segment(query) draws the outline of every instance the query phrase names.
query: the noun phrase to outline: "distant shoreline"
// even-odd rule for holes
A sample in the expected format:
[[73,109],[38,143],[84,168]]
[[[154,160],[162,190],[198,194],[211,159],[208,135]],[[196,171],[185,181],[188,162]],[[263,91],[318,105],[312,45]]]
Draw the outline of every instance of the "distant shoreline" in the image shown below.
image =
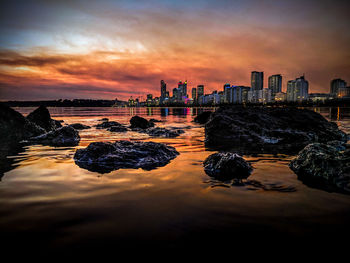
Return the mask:
[[[283,106],[292,107],[325,107],[329,106],[336,107],[350,107],[350,98],[348,99],[336,99],[324,101],[316,101],[294,102],[277,102],[264,104],[260,103],[238,104],[206,104],[202,105],[196,104],[183,104],[179,103],[175,104],[159,105],[144,105],[129,107],[131,108],[140,108],[157,107],[162,108],[181,107],[192,108],[190,107],[199,108],[217,107],[224,106],[237,106],[241,105],[248,106],[275,106],[279,107]],[[12,107],[37,107],[41,105],[48,107],[128,107],[127,101],[105,100],[74,99],[76,100],[58,100],[36,101],[4,101],[0,102],[2,104]]]

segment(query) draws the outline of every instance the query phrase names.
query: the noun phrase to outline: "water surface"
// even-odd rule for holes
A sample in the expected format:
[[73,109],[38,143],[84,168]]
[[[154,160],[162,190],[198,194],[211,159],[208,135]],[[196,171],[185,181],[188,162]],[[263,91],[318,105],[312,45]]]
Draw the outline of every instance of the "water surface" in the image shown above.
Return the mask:
[[[133,115],[162,120],[156,125],[162,127],[176,127],[184,129],[185,133],[176,138],[151,138],[146,134],[136,132],[116,133],[94,128],[80,131],[81,141],[78,147],[54,147],[38,145],[26,146],[23,152],[9,157],[13,162],[11,170],[5,173],[0,182],[0,232],[7,246],[21,247],[33,245],[33,239],[36,247],[52,248],[66,250],[95,247],[181,247],[215,245],[230,236],[233,243],[240,239],[246,242],[263,242],[267,236],[279,240],[283,238],[293,240],[315,240],[326,237],[336,238],[349,233],[348,223],[350,218],[350,196],[337,193],[331,193],[304,185],[288,167],[289,162],[294,156],[277,155],[244,156],[255,168],[249,179],[254,183],[243,186],[234,186],[227,182],[215,181],[205,174],[202,164],[206,157],[215,152],[207,150],[204,145],[204,127],[192,122],[195,115],[203,109],[189,108],[49,108],[52,117],[68,124],[77,122],[91,126],[98,124],[100,119],[104,118],[126,124]],[[139,169],[123,169],[103,174],[88,171],[77,166],[73,159],[76,149],[86,147],[89,143],[97,141],[112,141],[120,139],[137,140],[161,142],[175,147],[180,154],[167,165],[150,171]],[[346,108],[313,108],[318,112],[337,123],[342,130],[350,133],[350,110]],[[35,108],[15,108],[26,116],[30,112]]]

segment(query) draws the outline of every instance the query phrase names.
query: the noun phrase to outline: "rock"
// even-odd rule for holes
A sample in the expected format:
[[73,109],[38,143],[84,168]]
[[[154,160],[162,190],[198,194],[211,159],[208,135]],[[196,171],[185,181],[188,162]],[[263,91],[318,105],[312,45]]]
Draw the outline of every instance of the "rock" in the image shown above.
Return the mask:
[[137,116],[133,116],[130,120],[130,124],[131,124],[130,128],[137,128],[146,129],[154,126],[154,123],[147,120],[141,117]]
[[92,127],[78,123],[74,123],[74,124],[67,125],[70,126],[77,130],[89,129]]
[[173,159],[179,154],[174,147],[168,146],[164,144],[151,142],[136,142],[121,140],[113,143],[105,142],[96,142],[92,143],[86,148],[77,150],[74,156],[74,160],[78,166],[91,171],[96,171],[102,173],[106,173],[123,168],[131,168],[136,169],[141,168],[145,170],[150,170],[161,166],[165,166],[169,161]]
[[176,137],[183,133],[184,133],[184,131],[180,129],[169,130],[169,129],[157,127],[153,127],[139,131],[145,133],[146,133],[151,136],[156,137],[168,137],[166,138]]
[[113,127],[107,128],[108,131],[113,132],[126,132],[127,130],[127,128],[123,126],[111,126]]
[[205,124],[209,119],[212,113],[213,112],[206,111],[204,112],[203,112],[199,114],[194,118],[194,122],[201,124]]
[[344,150],[340,149],[335,145],[319,143],[308,144],[290,163],[289,167],[297,174],[299,179],[307,185],[314,187],[331,191],[336,191],[350,193],[350,150]]
[[26,118],[30,121],[41,127],[47,131],[51,131],[63,126],[60,124],[60,121],[52,120],[49,112],[45,106],[41,106],[29,114],[28,115]]
[[163,122],[161,120],[157,120],[157,119],[152,118],[148,121],[151,122],[156,123],[159,122]]
[[214,179],[223,180],[237,179],[239,180],[248,178],[252,171],[253,170],[250,164],[243,159],[242,157],[235,153],[225,152],[216,153],[211,155],[207,157],[203,164],[205,172],[210,176],[216,178]]
[[119,126],[119,127],[123,125],[118,122],[114,121],[104,121],[106,122],[102,122],[102,123],[95,126],[98,129],[104,129],[109,128],[115,126]]
[[325,143],[329,141],[339,141],[346,142],[347,138],[346,134],[338,129],[335,123],[327,121],[324,117],[317,113],[309,110],[293,108],[250,107],[234,106],[229,107],[222,107],[210,116],[209,120],[205,125],[205,143],[207,147],[217,149],[229,149],[240,150],[246,153],[263,152],[296,153],[310,143],[315,142],[320,142]]
[[73,127],[69,126],[65,126],[56,130],[34,137],[30,138],[29,141],[31,143],[39,143],[44,145],[57,146],[75,146],[79,144],[80,138],[78,131],[76,131]]
[[99,121],[108,122],[110,120],[107,118],[103,118],[101,119],[97,120]]
[[14,142],[18,142],[25,139],[45,133],[45,130],[31,122],[18,112],[7,106],[0,103],[0,143],[7,142],[5,143]]

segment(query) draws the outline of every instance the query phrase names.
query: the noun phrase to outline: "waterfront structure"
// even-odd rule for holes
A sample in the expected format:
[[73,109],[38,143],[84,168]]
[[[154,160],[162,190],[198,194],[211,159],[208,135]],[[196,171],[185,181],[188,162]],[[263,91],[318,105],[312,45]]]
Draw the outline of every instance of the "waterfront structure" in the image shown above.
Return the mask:
[[275,74],[277,75],[273,75],[268,78],[268,89],[272,90],[271,91],[271,94],[273,100],[275,96],[275,95],[280,92],[282,92],[282,76],[279,74]]
[[264,75],[263,72],[260,72],[255,71],[251,72],[251,88],[253,91],[256,90],[262,90],[263,88]]
[[330,84],[330,94],[334,97],[341,97],[339,93],[339,89],[341,89],[346,88],[347,84],[344,80],[337,78],[339,79],[333,79]]
[[153,95],[151,94],[147,94],[147,97],[146,102],[147,106],[151,106],[153,103]]
[[306,77],[302,76],[298,78],[297,79],[288,81],[287,86],[287,101],[292,102],[307,100],[308,98],[308,94],[309,86],[308,81],[304,78]]
[[326,93],[312,93],[310,94],[309,95],[309,99],[314,102],[318,102],[322,101],[323,102],[329,99],[330,99],[330,94]]
[[279,92],[275,94],[274,100],[277,102],[282,102],[286,101],[286,93],[282,92]]
[[197,100],[197,90],[194,86],[192,89],[192,98],[194,104]]
[[350,86],[346,87],[339,87],[337,93],[337,98],[349,98],[350,96]]
[[204,85],[197,85],[197,100],[201,105],[202,103],[201,97],[205,96],[204,95]]
[[166,95],[166,84],[164,80],[161,80],[160,84],[161,94],[160,99],[160,103],[163,103],[164,99],[165,101]]

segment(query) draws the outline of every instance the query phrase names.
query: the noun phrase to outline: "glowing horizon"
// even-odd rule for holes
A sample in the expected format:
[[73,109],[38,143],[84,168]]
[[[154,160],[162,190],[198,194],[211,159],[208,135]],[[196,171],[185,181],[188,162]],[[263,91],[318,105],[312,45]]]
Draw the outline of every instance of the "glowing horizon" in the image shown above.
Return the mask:
[[350,83],[350,19],[348,15],[350,4],[346,1],[309,1],[305,4],[301,1],[169,1],[12,1],[1,6],[0,31],[2,36],[0,42],[0,100],[30,100],[88,98],[95,99],[127,99],[131,96],[136,97],[150,93],[156,96],[160,96],[160,80],[164,80],[170,93],[180,80],[188,80],[188,89],[203,84],[207,93],[214,90],[222,90],[225,83],[250,86],[250,73],[255,70],[264,72],[264,87],[267,87],[268,75],[281,74],[283,78],[282,89],[286,91],[286,82],[304,74],[310,85],[310,93],[329,92],[330,80],[340,77]]

